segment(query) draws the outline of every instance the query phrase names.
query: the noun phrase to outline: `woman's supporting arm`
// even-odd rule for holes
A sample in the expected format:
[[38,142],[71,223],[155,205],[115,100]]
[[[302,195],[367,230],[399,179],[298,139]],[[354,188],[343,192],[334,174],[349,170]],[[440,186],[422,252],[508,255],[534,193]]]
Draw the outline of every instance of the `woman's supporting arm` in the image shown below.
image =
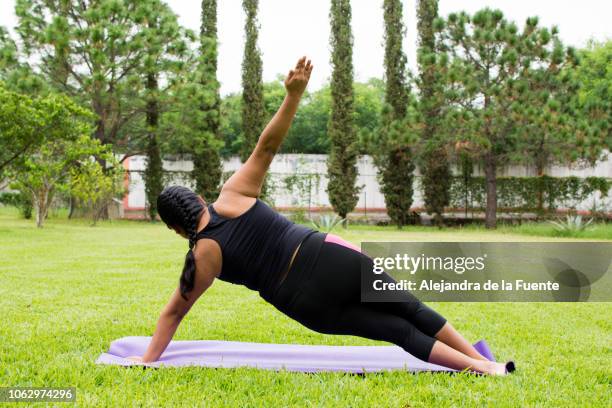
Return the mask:
[[242,167],[225,182],[222,191],[229,191],[251,197],[258,197],[267,171],[272,161],[287,133],[297,110],[300,100],[308,82],[313,66],[310,60],[306,61],[306,57],[302,57],[296,65],[295,69],[290,71],[285,81],[287,93],[279,109],[260,135],[256,147]]
[[142,362],[152,362],[158,360],[161,355],[167,347],[175,333],[181,321],[185,315],[187,311],[181,311],[175,307],[176,301],[176,297],[181,298],[179,289],[177,288],[170,301],[163,309],[158,320],[154,334],[150,343],[146,351],[142,357]]
[[149,345],[142,358],[132,358],[135,360],[139,360],[146,363],[158,360],[170,342],[183,318],[188,312],[196,301],[212,284],[221,271],[221,253],[217,243],[211,240],[204,239],[197,242],[194,250],[194,254],[196,265],[196,272],[193,289],[186,295],[188,299],[182,298],[179,287],[175,290],[169,301],[160,314],[153,337]]

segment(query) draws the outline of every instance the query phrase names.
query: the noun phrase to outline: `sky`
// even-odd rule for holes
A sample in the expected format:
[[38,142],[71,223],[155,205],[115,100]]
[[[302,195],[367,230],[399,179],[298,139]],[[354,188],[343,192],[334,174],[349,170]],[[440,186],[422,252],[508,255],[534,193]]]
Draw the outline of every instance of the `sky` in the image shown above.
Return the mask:
[[[258,17],[260,26],[258,45],[262,53],[264,81],[272,81],[280,74],[286,74],[301,56],[305,55],[312,60],[314,67],[309,86],[310,91],[319,89],[331,76],[329,36],[329,0],[260,0]],[[451,12],[465,10],[470,14],[484,7],[501,9],[507,18],[522,26],[528,16],[538,16],[542,26],[558,25],[561,37],[566,44],[582,48],[589,39],[604,40],[612,38],[612,25],[609,20],[612,15],[612,1],[594,0],[439,0],[439,14],[445,16]],[[382,78],[384,70],[383,21],[382,0],[352,0],[353,58],[354,72],[356,81],[365,81],[372,77]],[[241,68],[244,38],[244,14],[241,0],[218,0],[218,34],[219,42],[218,77],[221,82],[221,95],[241,91]],[[410,69],[416,70],[416,0],[403,0],[405,32],[404,47]],[[183,26],[198,32],[201,0],[167,0]],[[1,0],[0,25],[12,28],[16,23],[14,12],[14,0]]]

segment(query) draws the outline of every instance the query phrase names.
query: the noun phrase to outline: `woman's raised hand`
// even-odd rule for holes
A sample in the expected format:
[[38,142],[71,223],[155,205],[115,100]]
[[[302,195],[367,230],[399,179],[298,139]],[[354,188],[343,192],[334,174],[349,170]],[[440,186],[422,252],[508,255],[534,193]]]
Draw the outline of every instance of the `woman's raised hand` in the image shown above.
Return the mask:
[[289,95],[301,96],[305,89],[309,80],[313,67],[310,60],[306,60],[306,56],[299,59],[294,69],[290,70],[289,74],[285,80],[285,87]]

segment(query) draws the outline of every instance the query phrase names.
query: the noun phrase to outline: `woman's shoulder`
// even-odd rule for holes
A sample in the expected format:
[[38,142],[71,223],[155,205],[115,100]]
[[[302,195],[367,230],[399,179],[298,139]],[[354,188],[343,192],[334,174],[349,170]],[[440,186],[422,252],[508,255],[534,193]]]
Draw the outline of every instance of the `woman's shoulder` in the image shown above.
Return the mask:
[[212,205],[214,212],[223,217],[228,218],[236,218],[242,215],[251,209],[258,203],[259,199],[255,197],[246,196],[229,190],[222,190],[217,199]]
[[203,238],[203,239],[198,240],[193,250],[194,259],[197,269],[202,271],[207,275],[216,277],[221,273],[222,261],[222,253],[220,245],[216,240]]

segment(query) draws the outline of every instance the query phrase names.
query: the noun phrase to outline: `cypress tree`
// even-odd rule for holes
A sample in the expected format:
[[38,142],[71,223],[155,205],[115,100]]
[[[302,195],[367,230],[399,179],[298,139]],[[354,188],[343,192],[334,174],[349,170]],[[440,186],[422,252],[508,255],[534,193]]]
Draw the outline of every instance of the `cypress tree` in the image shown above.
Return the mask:
[[423,150],[421,168],[423,192],[426,211],[434,216],[437,224],[441,225],[443,221],[442,215],[445,206],[449,204],[451,176],[448,155],[443,145],[438,124],[440,119],[441,102],[440,93],[436,88],[441,83],[435,63],[435,32],[433,24],[438,12],[438,0],[418,0],[417,7],[417,26],[419,43],[418,56],[420,96],[420,103],[422,122],[421,138],[423,143]]
[[330,152],[327,165],[329,181],[327,189],[330,201],[336,213],[345,218],[354,208],[358,200],[358,190],[355,185],[357,174],[356,164],[358,151],[353,120],[354,106],[352,48],[351,17],[350,0],[332,0],[330,12],[331,34],[330,43],[332,47],[331,62],[332,67],[331,90],[332,102],[330,118],[328,124],[328,132],[331,142]]
[[246,38],[242,67],[242,85],[243,89],[242,98],[242,114],[243,142],[240,151],[240,155],[242,162],[246,161],[256,145],[260,133],[263,129],[265,117],[265,111],[263,91],[262,70],[262,64],[261,53],[257,46],[258,32],[257,14],[258,0],[243,0],[243,8],[246,14],[245,30]]
[[[265,109],[262,74],[262,65],[261,53],[257,45],[258,33],[259,28],[257,20],[258,0],[243,0],[243,8],[246,14],[245,30],[246,38],[242,67],[242,126],[243,142],[239,150],[239,154],[242,161],[246,161],[253,150],[265,125]],[[266,175],[261,191],[260,198],[272,205],[268,192],[268,175]]]
[[[157,214],[157,197],[163,188],[163,171],[161,153],[157,134],[159,114],[157,103],[153,98],[147,104],[146,120],[148,128],[148,143],[146,149],[146,166],[144,174],[145,189],[148,214],[151,220],[154,220]],[[157,79],[154,75],[150,75],[147,81],[147,85],[152,87],[157,85]]]
[[157,213],[157,197],[161,192],[163,188],[163,170],[161,154],[158,137],[159,111],[159,106],[157,98],[158,86],[157,72],[149,72],[146,77],[147,100],[146,109],[147,142],[146,151],[146,167],[144,173],[145,190],[148,214],[151,220],[155,220]]
[[[166,79],[174,75],[180,75],[180,64],[174,62],[184,56],[185,44],[183,34],[175,16],[168,6],[156,0],[140,3],[139,13],[147,17],[145,21],[146,29],[143,33],[143,46],[146,52],[143,62],[142,76],[144,80],[145,117],[144,122],[144,149],[146,156],[146,167],[144,173],[145,191],[148,215],[151,220],[155,220],[157,213],[157,197],[163,189],[162,140],[163,132],[160,128],[160,118],[165,107],[170,104],[166,89],[160,89],[160,76]],[[137,132],[136,126],[132,131]]]
[[412,152],[403,135],[408,129],[401,125],[407,118],[409,99],[409,89],[406,79],[406,57],[402,50],[402,41],[404,34],[404,29],[402,21],[402,5],[400,0],[385,0],[383,4],[385,27],[385,74],[386,84],[385,101],[386,107],[382,118],[383,124],[379,132],[380,136],[378,153],[375,155],[381,183],[381,189],[385,197],[387,212],[392,221],[400,228],[407,223],[413,199],[413,174],[415,166],[412,161]]
[[198,65],[198,80],[200,87],[197,97],[201,116],[198,125],[198,137],[194,144],[192,177],[196,183],[195,189],[208,202],[214,201],[218,195],[222,172],[222,164],[219,152],[219,143],[214,143],[221,140],[220,127],[220,106],[219,83],[217,79],[217,0],[202,0],[201,7],[200,50]]
[[400,0],[384,0],[383,8],[384,10],[385,32],[384,36],[385,42],[385,69],[386,85],[385,102],[392,108],[393,114],[393,119],[400,119],[406,116],[409,99],[409,91],[406,80],[406,57],[402,50],[402,40],[405,33],[402,21],[402,5]]

